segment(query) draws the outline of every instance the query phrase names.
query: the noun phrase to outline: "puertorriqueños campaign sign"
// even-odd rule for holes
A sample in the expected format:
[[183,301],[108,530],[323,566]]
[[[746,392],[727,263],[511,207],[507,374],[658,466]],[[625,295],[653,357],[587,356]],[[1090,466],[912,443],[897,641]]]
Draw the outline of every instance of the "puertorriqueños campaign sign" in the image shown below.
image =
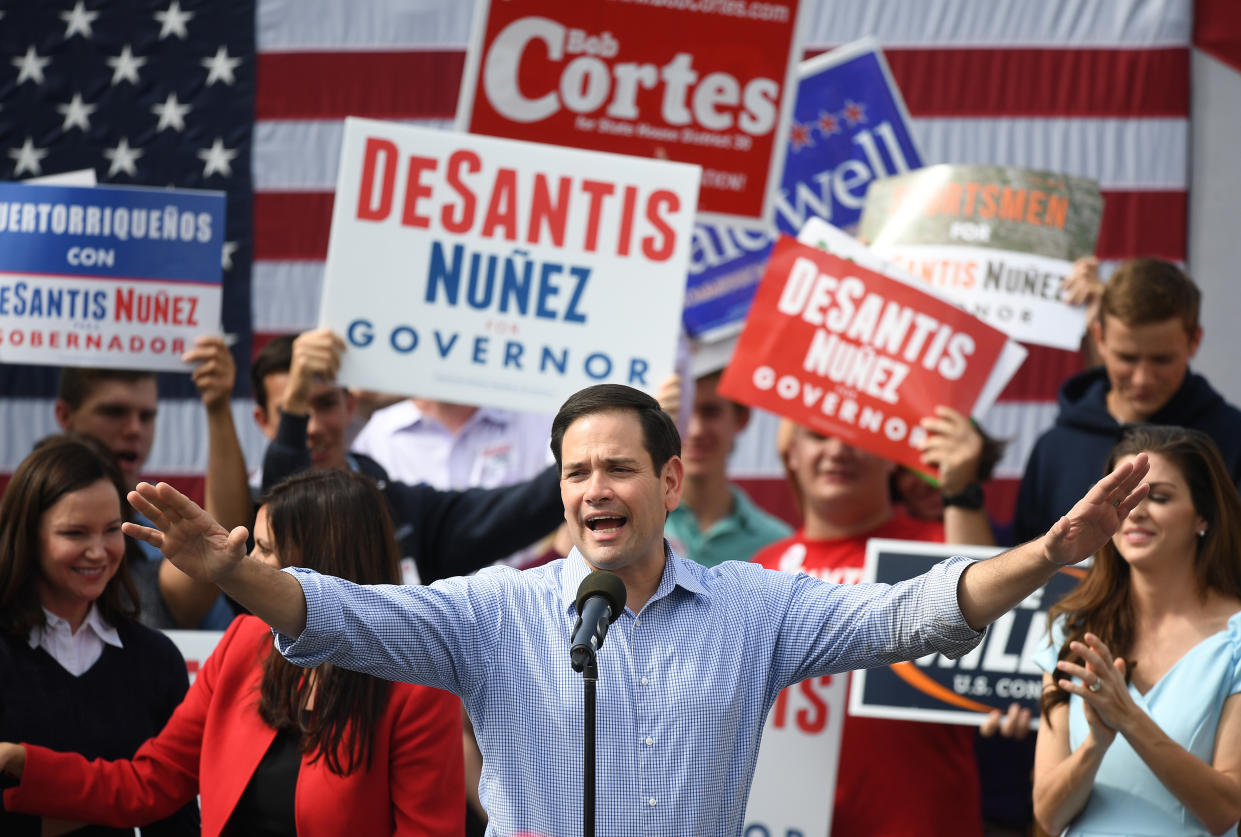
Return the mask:
[[185,371],[180,357],[198,335],[218,332],[220,326],[221,272],[225,203],[223,193],[184,190],[0,183],[0,362],[13,363]]
[[457,129],[475,133],[703,165],[699,211],[720,219],[755,223],[770,218],[779,182],[800,54],[798,0],[693,3],[524,1],[517,3],[477,0],[458,107]]
[[553,413],[568,395],[590,384],[613,382],[651,390],[673,369],[686,261],[700,170],[695,166],[352,119],[346,121],[319,321],[342,335],[347,344],[339,379],[348,385],[457,402]]
[[[1042,687],[1042,670],[1031,662],[1032,655],[1043,647],[1046,638],[1048,609],[1076,586],[1085,570],[1070,566],[1057,573],[1049,582],[991,625],[979,646],[956,661],[935,653],[914,661],[853,673],[848,706],[851,715],[974,725],[981,724],[992,709],[1006,711],[1012,702],[1029,709],[1037,725]],[[980,547],[878,539],[869,540],[863,577],[866,582],[897,583],[928,571],[935,564],[956,554],[982,561],[1002,551],[997,547]]]
[[921,167],[921,157],[911,133],[908,113],[876,40],[866,37],[799,64],[797,95],[774,217],[776,234],[735,226],[700,224],[695,227],[683,320],[688,334],[708,340],[740,330],[777,233],[797,235],[809,218],[819,217],[846,231],[859,221],[870,182]]
[[1078,349],[1085,326],[1085,309],[1062,302],[1062,285],[1076,258],[1093,254],[1104,204],[1096,181],[1046,172],[995,166],[938,165],[875,182],[869,189],[858,235],[879,253],[958,302],[968,311],[1020,341],[1070,350]]
[[918,446],[926,436],[918,422],[943,404],[970,416],[985,410],[984,395],[998,391],[992,379],[1012,372],[1000,363],[1009,342],[1005,335],[944,300],[905,283],[784,236],[776,244],[734,354],[720,384],[720,392],[733,399],[783,415],[800,424],[934,477],[919,459]]

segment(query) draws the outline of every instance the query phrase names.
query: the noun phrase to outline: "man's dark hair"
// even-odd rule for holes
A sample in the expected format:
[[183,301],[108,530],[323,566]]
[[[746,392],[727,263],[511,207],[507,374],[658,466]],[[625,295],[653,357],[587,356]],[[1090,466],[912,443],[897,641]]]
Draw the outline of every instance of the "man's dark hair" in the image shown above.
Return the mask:
[[154,371],[104,368],[64,367],[60,371],[58,387],[58,397],[72,410],[78,409],[102,381],[116,380],[128,383],[134,383],[148,379],[155,379],[156,375]]
[[566,400],[553,420],[550,445],[557,467],[561,466],[561,456],[563,437],[569,427],[578,419],[598,412],[630,410],[637,415],[642,429],[644,447],[650,456],[657,474],[673,456],[680,456],[681,440],[672,417],[665,413],[654,398],[634,388],[617,384],[601,384],[582,389]]
[[297,335],[292,333],[275,337],[262,348],[253,359],[250,366],[250,376],[253,398],[258,405],[265,413],[268,409],[267,396],[264,380],[268,375],[288,372],[291,367],[293,343]]

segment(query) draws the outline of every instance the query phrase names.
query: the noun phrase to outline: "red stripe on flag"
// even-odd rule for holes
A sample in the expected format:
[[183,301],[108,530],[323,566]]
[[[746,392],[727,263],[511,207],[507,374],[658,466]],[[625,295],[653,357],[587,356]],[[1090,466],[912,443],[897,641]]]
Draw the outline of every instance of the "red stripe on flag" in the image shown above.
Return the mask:
[[[160,482],[167,482],[197,503],[202,504],[205,493],[205,475],[193,475],[179,474],[175,475],[147,474],[143,473],[140,478],[153,484]],[[5,472],[0,474],[0,491],[1,493],[11,480],[12,473]]]
[[884,54],[913,117],[1016,117],[1021,116],[1076,117],[1188,117],[1190,50],[1179,47],[1158,49],[885,49]]
[[334,192],[257,192],[254,196],[254,259],[259,260],[322,260],[326,257],[332,212]]
[[[1184,117],[1188,116],[1189,51],[1186,47],[1147,49],[963,49],[948,47],[931,49],[889,48],[884,51],[912,116],[965,117],[1038,116],[1065,117]],[[463,50],[419,50],[399,52],[327,52],[263,53],[258,58],[257,119],[329,119],[352,115],[392,119],[453,118],[465,59]]]
[[1095,254],[1101,259],[1112,260],[1143,256],[1155,257],[1181,262],[1186,260],[1187,250],[1188,200],[1185,191],[1105,191],[1103,217]]
[[1080,352],[1063,350],[1045,346],[1022,344],[1030,352],[997,400],[1022,402],[1039,401],[1055,402],[1061,382],[1083,369],[1083,360]]
[[[1187,195],[1180,191],[1106,191],[1104,211],[1097,252],[1101,259],[1122,259],[1137,255],[1154,256],[1176,261],[1185,261],[1187,244]],[[261,260],[323,260],[326,254],[334,194],[328,192],[258,192],[254,200],[255,258]]]
[[1194,11],[1194,29],[1193,36],[1194,46],[1207,52],[1229,65],[1236,70],[1241,71],[1241,13],[1235,0],[1195,0]]
[[456,50],[420,51],[388,52],[319,52],[263,53],[258,56],[257,68],[256,115],[257,119],[308,119],[341,118],[349,115],[378,118],[453,118],[457,104],[457,94],[464,63],[464,52]]

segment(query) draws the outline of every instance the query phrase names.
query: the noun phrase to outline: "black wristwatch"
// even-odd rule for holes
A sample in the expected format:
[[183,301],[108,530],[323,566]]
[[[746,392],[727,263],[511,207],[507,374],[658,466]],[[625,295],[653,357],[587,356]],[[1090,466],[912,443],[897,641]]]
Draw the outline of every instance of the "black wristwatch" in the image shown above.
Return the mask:
[[982,487],[978,482],[972,482],[959,492],[954,494],[945,494],[942,499],[944,507],[949,507],[953,506],[969,510],[978,510],[984,507],[984,495]]

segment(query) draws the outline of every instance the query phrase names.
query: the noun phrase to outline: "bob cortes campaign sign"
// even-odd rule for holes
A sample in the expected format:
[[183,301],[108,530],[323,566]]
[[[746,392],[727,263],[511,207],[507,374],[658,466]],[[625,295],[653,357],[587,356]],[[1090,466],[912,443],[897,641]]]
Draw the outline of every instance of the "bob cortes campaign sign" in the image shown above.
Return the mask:
[[339,377],[346,385],[457,402],[553,413],[569,394],[594,383],[621,383],[652,391],[673,368],[700,169],[694,166],[349,118],[346,123],[320,310],[320,322],[342,335],[347,345]]
[[463,131],[703,165],[699,211],[712,220],[741,222],[764,227],[771,223],[781,178],[800,53],[798,0],[723,0],[707,3],[655,3],[625,0],[570,3],[559,0],[522,0],[518,2],[477,1],[455,124]]
[[836,437],[933,478],[935,473],[919,461],[918,447],[926,435],[918,422],[943,404],[970,416],[984,413],[1014,371],[1012,345],[1006,335],[942,299],[915,286],[786,236],[777,241],[732,359],[721,381],[720,392],[731,398],[784,416],[817,432]]
[[189,368],[180,358],[200,335],[220,332],[221,274],[225,203],[223,192],[142,188],[0,183],[0,361],[12,363],[184,371]]

